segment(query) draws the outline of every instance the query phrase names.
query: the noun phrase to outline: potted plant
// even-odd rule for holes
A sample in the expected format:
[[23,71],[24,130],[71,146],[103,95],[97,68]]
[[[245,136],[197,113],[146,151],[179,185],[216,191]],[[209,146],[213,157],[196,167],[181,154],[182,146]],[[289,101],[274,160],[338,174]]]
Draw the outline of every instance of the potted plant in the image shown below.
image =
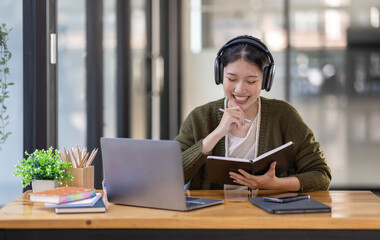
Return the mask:
[[58,150],[53,150],[52,146],[47,150],[37,150],[30,154],[27,151],[25,154],[26,158],[19,160],[19,165],[15,166],[16,170],[13,174],[15,176],[20,176],[22,179],[22,184],[24,188],[32,183],[33,192],[44,191],[42,190],[52,189],[61,185],[67,185],[67,182],[73,180],[73,176],[70,174],[68,172],[72,167],[70,162],[64,162],[60,159]]

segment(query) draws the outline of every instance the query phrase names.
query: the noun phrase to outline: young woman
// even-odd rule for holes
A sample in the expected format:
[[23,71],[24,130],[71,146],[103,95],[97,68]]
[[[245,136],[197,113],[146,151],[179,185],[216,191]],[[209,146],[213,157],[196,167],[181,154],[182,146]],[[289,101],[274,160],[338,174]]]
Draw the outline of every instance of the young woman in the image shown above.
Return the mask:
[[[260,97],[261,90],[270,91],[275,67],[273,57],[265,45],[258,39],[248,36],[240,36],[229,41],[219,50],[215,63],[215,80],[217,84],[223,83],[225,98],[208,103],[193,110],[185,120],[176,139],[181,144],[184,170],[185,182],[190,181],[190,189],[223,189],[223,187],[209,182],[206,161],[207,155],[213,155],[252,159],[289,141],[293,141],[295,145],[295,153],[294,166],[285,173],[278,176],[275,171],[276,162],[272,163],[269,170],[263,175],[252,175],[240,169],[238,173],[230,172],[230,176],[237,184],[246,186],[252,189],[271,189],[303,192],[328,189],[331,179],[331,173],[312,131],[308,127],[294,108],[288,102]],[[248,119],[254,122],[253,124],[247,122],[243,119]],[[219,110],[224,108],[224,112]]]

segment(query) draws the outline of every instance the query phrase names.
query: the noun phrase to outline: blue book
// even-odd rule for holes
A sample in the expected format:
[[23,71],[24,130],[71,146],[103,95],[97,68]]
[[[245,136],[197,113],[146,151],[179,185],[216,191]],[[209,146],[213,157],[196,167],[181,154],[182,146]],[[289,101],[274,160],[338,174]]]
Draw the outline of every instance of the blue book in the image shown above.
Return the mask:
[[106,208],[102,199],[103,198],[99,198],[99,200],[92,206],[87,206],[69,207],[57,207],[56,206],[55,211],[57,214],[64,213],[102,213],[106,212]]

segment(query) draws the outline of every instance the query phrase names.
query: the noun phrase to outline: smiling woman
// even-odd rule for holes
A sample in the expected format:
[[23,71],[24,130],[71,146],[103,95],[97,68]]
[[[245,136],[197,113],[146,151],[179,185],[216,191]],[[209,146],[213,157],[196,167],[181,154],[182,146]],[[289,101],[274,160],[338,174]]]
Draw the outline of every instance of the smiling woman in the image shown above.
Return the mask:
[[[307,191],[324,190],[329,188],[331,177],[330,169],[327,164],[310,128],[304,123],[301,117],[291,105],[284,101],[260,97],[261,89],[269,91],[272,85],[275,67],[273,57],[265,45],[259,39],[244,35],[230,40],[219,50],[215,62],[215,82],[223,85],[225,98],[208,103],[193,110],[185,120],[176,139],[181,144],[182,152],[182,157],[186,182],[191,181],[189,189],[223,189],[223,187],[210,181],[206,172],[212,171],[206,163],[206,158],[208,154],[237,158],[253,159],[264,153],[289,141],[295,142],[295,158],[290,160],[293,164],[286,173],[280,175],[276,174],[276,162],[272,162],[270,167],[264,175],[252,175],[240,169],[238,173],[230,172],[230,177],[236,185],[240,185],[256,189],[271,189],[293,191]],[[247,123],[245,119],[252,120],[254,124]],[[221,107],[224,111],[218,111]]]

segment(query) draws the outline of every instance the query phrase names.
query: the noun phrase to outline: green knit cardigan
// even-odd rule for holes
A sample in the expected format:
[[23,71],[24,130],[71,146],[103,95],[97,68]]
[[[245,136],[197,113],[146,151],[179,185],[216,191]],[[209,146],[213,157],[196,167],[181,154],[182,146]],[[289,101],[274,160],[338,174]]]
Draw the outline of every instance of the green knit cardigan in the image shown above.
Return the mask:
[[[319,149],[320,145],[315,139],[314,134],[304,122],[294,107],[284,101],[261,97],[261,117],[258,141],[258,156],[289,141],[293,141],[295,145],[295,152],[294,167],[277,177],[295,176],[299,179],[301,187],[300,192],[304,192],[328,189],[331,181],[331,172],[323,156],[323,152]],[[224,107],[224,98],[196,108],[192,111],[182,124],[179,134],[175,139],[180,143],[181,149],[185,182],[191,181],[189,189],[223,189],[223,186],[210,183],[208,179],[206,159],[207,156],[202,153],[202,142],[205,137],[216,128],[221,120],[223,113],[217,110]],[[225,156],[225,138],[223,137],[216,145],[210,154],[220,156]]]

